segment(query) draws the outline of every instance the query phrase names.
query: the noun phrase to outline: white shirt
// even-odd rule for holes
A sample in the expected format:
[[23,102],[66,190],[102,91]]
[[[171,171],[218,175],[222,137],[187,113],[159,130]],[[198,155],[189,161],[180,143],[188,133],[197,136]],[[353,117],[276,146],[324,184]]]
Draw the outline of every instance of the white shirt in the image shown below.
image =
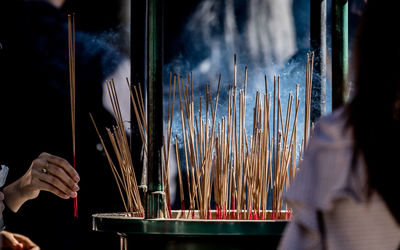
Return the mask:
[[367,191],[367,180],[365,163],[361,157],[356,167],[352,169],[353,145],[352,129],[346,127],[346,122],[344,109],[340,109],[321,119],[317,124],[311,138],[299,171],[285,196],[288,206],[294,209],[294,217],[286,229],[278,249],[323,249],[321,233],[317,217],[317,211],[321,211],[323,219],[325,244],[327,249],[394,250],[400,248],[400,226],[390,212],[378,192],[374,192],[368,200]]

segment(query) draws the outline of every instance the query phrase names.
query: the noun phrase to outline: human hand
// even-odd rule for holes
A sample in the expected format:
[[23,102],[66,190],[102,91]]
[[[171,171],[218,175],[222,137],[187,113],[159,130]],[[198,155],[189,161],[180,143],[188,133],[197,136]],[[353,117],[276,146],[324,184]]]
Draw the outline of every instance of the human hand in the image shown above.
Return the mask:
[[38,158],[34,160],[26,173],[19,179],[3,189],[7,206],[14,212],[18,211],[21,205],[28,200],[36,198],[42,190],[50,192],[64,199],[75,198],[79,189],[78,183],[80,179],[78,174],[72,166],[63,158],[46,153],[41,153]]
[[19,234],[13,233],[6,231],[2,231],[0,232],[2,244],[1,249],[22,250],[28,249],[31,250],[40,250],[40,248],[27,237]]
[[63,158],[46,153],[41,153],[38,158],[33,161],[29,169],[23,177],[20,185],[21,193],[29,199],[33,199],[36,198],[41,190],[48,191],[64,199],[73,198],[77,196],[77,192],[79,188],[77,184],[80,180],[78,174],[72,166]]

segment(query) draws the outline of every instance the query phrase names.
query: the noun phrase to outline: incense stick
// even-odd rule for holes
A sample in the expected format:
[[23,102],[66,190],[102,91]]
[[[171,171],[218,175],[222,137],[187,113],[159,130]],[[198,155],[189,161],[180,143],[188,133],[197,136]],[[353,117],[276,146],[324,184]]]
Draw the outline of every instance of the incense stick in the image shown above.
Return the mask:
[[[76,170],[76,135],[75,106],[76,101],[75,94],[75,15],[73,12],[72,17],[69,13],[68,18],[68,48],[69,70],[70,96],[71,113],[72,131],[72,140],[73,162],[73,166]],[[78,209],[77,196],[74,199],[74,217],[78,218]]]

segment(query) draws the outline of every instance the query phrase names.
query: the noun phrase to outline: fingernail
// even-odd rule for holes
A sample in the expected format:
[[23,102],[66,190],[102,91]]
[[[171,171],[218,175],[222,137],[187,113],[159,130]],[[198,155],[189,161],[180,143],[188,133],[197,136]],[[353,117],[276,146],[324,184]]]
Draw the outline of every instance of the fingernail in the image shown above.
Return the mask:
[[75,192],[71,192],[70,195],[70,197],[74,197],[73,198],[77,196],[77,193]]
[[74,184],[74,188],[76,192],[77,191],[80,189],[78,185],[76,184]]
[[80,180],[79,176],[77,175],[73,178],[75,182],[79,182]]
[[64,195],[63,198],[66,199],[71,198],[67,195]]

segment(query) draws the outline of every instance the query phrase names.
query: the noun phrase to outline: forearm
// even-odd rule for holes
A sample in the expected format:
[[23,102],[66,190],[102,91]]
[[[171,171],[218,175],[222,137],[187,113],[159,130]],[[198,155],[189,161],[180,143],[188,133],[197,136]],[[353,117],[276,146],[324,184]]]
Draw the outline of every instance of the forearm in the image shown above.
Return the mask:
[[11,211],[16,212],[20,209],[20,208],[29,198],[24,195],[23,194],[21,187],[21,178],[6,187],[5,186],[3,190],[4,196],[4,201],[7,206]]

